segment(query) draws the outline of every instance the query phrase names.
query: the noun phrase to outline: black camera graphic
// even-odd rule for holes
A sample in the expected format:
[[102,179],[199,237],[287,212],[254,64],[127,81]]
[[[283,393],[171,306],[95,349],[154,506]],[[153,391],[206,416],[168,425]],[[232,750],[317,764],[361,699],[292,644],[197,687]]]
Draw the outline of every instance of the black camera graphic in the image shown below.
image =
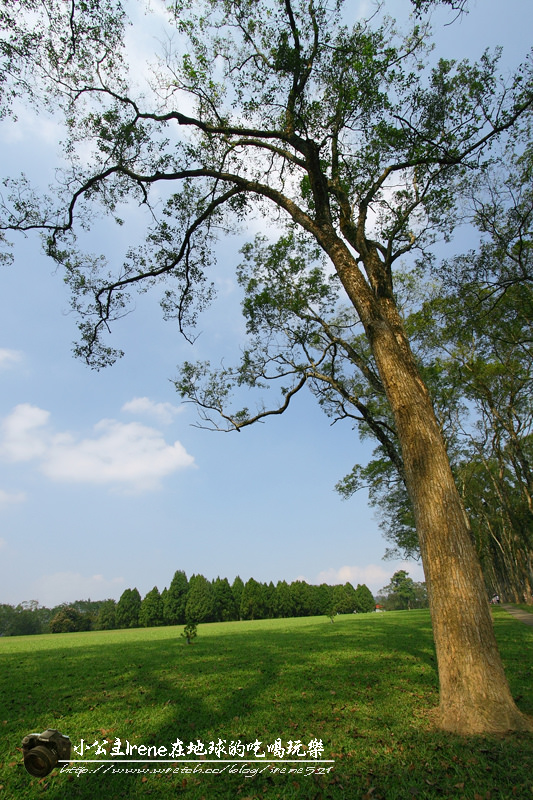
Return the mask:
[[22,744],[24,763],[25,768],[31,775],[41,778],[49,774],[59,761],[66,762],[70,761],[71,745],[70,738],[55,729],[48,729],[41,733],[33,733],[24,737]]

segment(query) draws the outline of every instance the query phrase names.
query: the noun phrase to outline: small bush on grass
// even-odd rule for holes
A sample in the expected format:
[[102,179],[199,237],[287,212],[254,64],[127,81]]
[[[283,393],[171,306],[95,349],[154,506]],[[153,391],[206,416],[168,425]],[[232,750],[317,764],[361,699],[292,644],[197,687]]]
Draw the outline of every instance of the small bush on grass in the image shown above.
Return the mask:
[[185,638],[188,644],[192,644],[194,639],[197,635],[197,625],[193,623],[188,623],[185,627],[181,637]]

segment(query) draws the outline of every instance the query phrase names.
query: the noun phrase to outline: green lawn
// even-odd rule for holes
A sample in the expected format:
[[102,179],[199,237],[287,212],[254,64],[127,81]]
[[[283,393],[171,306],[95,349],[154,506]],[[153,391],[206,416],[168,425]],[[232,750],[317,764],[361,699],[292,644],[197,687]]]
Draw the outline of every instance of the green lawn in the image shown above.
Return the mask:
[[[467,798],[489,800],[533,798],[533,736],[463,739],[432,730],[431,713],[438,700],[435,659],[428,611],[413,611],[338,617],[333,625],[326,617],[201,625],[192,647],[179,638],[182,628],[155,628],[0,639],[0,798],[144,798],[210,800],[264,798],[408,800],[412,798]],[[139,746],[169,746],[179,738],[184,742],[215,742],[266,743],[323,740],[323,759],[335,759],[333,770],[313,772],[309,763],[285,764],[286,773],[274,772],[266,764],[213,764],[196,755],[196,764],[157,764],[158,769],[177,769],[181,772],[124,774],[104,768],[125,769],[118,759],[97,771],[79,775],[55,771],[40,782],[23,768],[19,743],[25,734],[56,726],[76,744],[119,740]],[[523,711],[533,715],[533,630],[496,608],[494,614],[496,631],[513,693]],[[127,768],[153,770],[154,763],[128,764]],[[225,767],[224,774],[208,774],[208,769]]]

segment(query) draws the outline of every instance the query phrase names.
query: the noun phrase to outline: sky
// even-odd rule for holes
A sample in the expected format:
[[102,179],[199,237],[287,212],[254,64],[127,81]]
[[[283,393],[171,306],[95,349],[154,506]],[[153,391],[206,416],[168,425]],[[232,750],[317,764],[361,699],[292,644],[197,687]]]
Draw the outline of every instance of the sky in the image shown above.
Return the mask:
[[[192,348],[181,338],[175,324],[162,321],[156,296],[140,295],[133,313],[114,327],[111,343],[127,354],[113,366],[97,373],[73,357],[72,344],[77,335],[76,318],[70,311],[68,290],[53,264],[42,255],[38,237],[16,238],[13,266],[0,266],[0,603],[16,604],[33,599],[46,606],[82,599],[118,598],[126,588],[136,587],[143,596],[156,585],[162,591],[178,568],[191,574],[270,581],[303,579],[311,583],[366,583],[374,593],[387,584],[394,571],[404,567],[415,580],[424,580],[421,564],[382,560],[387,546],[364,491],[344,502],[333,487],[355,464],[368,462],[373,448],[346,423],[331,424],[310,395],[297,397],[287,413],[237,433],[224,434],[200,429],[195,407],[181,402],[172,382],[183,360],[235,358],[245,328],[239,313],[239,293],[232,269],[243,241],[256,231],[245,231],[238,240],[229,239],[218,249],[217,302],[200,320],[198,340]],[[503,69],[512,69],[524,58],[532,44],[533,6],[524,0],[470,0],[470,13],[450,24],[454,15],[443,10],[435,15],[439,54],[452,58],[479,57],[486,46],[504,45]],[[21,172],[42,178],[44,165],[53,170],[60,134],[53,121],[20,111],[18,122],[0,124],[0,158],[3,177]],[[137,16],[127,42],[138,61],[159,35],[157,15],[149,22]],[[98,245],[118,252],[137,225],[138,210],[131,207],[125,229],[98,228]],[[401,20],[409,12],[408,0],[386,2],[387,12]],[[355,15],[371,10],[370,2],[349,5]],[[462,246],[475,247],[477,237],[462,234]]]

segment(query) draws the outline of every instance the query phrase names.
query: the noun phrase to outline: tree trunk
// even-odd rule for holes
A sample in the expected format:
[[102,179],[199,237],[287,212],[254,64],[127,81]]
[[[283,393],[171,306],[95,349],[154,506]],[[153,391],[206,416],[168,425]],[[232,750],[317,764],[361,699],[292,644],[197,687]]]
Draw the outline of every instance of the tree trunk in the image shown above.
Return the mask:
[[[395,420],[401,445],[407,485],[414,511],[427,585],[438,664],[440,687],[439,725],[445,729],[461,734],[501,732],[509,730],[532,730],[531,724],[517,709],[510,692],[496,644],[488,599],[468,520],[453,478],[445,446],[428,392],[420,376],[402,330],[400,318],[392,302],[385,303],[388,320],[380,319],[370,324],[368,332],[372,348]],[[394,327],[389,324],[392,316]]]
[[452,475],[448,456],[428,391],[416,366],[392,292],[392,285],[383,265],[378,267],[372,253],[373,263],[365,264],[371,287],[367,283],[354,260],[341,248],[333,246],[329,251],[342,282],[364,326],[394,418],[401,447],[407,486],[414,512],[427,588],[437,657],[440,687],[439,725],[444,729],[461,734],[488,733],[533,730],[533,724],[517,708],[511,695],[495,639],[490,608],[469,522]]

